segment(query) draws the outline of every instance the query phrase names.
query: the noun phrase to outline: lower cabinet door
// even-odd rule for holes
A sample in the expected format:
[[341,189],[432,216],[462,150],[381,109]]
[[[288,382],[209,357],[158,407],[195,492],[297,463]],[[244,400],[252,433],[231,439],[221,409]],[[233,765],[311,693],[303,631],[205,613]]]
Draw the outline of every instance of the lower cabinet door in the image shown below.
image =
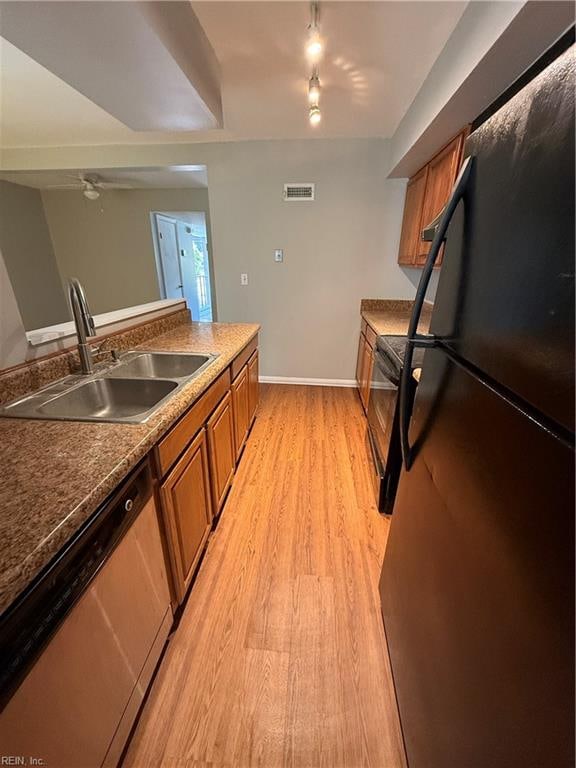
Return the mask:
[[362,402],[365,410],[367,410],[370,393],[370,389],[374,356],[373,350],[368,341],[365,341],[365,346],[362,377],[362,384],[360,393]]
[[259,400],[259,354],[257,349],[251,357],[248,363],[248,378],[249,382],[248,387],[249,413],[249,423],[251,424],[255,417]]
[[212,498],[214,515],[218,514],[223,504],[227,492],[232,482],[235,464],[234,429],[232,406],[232,400],[230,392],[228,392],[207,423],[207,431]]
[[246,364],[232,383],[232,392],[234,423],[235,443],[236,460],[238,460],[248,434],[249,426],[249,390],[248,367]]
[[362,332],[360,335],[359,342],[357,357],[356,370],[356,380],[358,389],[361,393],[362,387],[362,380],[364,361],[366,342],[365,336]]
[[193,441],[167,477],[161,487],[162,505],[166,528],[175,589],[179,602],[183,600],[191,581],[211,528],[212,512],[205,430],[203,429]]

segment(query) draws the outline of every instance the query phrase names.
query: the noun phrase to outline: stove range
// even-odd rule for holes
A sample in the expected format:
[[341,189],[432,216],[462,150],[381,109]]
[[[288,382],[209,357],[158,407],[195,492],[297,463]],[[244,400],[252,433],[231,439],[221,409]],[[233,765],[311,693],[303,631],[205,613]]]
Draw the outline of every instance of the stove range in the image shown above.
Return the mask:
[[[381,512],[390,514],[392,511],[402,465],[400,439],[398,389],[403,363],[407,337],[402,335],[382,335],[377,338],[367,413],[368,425],[368,439],[371,459],[374,467],[374,484],[378,507]],[[420,368],[422,364],[424,349],[416,347],[412,362],[412,369]],[[409,397],[413,399],[417,384],[416,379],[412,377],[409,390]]]

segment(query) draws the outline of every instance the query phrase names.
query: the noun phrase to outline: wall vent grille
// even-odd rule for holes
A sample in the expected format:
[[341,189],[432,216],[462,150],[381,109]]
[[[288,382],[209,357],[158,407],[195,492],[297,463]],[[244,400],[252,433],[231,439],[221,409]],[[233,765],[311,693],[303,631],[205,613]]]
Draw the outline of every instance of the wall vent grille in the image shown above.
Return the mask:
[[284,185],[284,190],[283,197],[284,201],[314,201],[315,197],[315,183],[288,183]]

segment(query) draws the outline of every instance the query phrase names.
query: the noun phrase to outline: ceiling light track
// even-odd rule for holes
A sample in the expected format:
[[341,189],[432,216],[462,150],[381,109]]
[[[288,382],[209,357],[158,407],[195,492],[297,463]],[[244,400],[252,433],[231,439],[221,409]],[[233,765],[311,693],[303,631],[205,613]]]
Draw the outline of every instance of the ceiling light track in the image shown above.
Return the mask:
[[312,66],[312,72],[308,82],[309,121],[312,126],[318,125],[321,120],[321,113],[319,104],[321,89],[318,67],[318,63],[322,57],[323,49],[323,41],[321,36],[319,27],[320,11],[318,2],[310,2],[310,23],[308,26],[308,34],[306,48],[307,57]]

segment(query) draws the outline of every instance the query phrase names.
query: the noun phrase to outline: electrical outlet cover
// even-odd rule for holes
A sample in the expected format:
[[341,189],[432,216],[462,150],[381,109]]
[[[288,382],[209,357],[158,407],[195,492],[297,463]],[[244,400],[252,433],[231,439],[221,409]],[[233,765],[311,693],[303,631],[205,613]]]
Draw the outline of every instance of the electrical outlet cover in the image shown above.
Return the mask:
[[276,249],[274,252],[274,261],[278,263],[283,262],[283,249]]

